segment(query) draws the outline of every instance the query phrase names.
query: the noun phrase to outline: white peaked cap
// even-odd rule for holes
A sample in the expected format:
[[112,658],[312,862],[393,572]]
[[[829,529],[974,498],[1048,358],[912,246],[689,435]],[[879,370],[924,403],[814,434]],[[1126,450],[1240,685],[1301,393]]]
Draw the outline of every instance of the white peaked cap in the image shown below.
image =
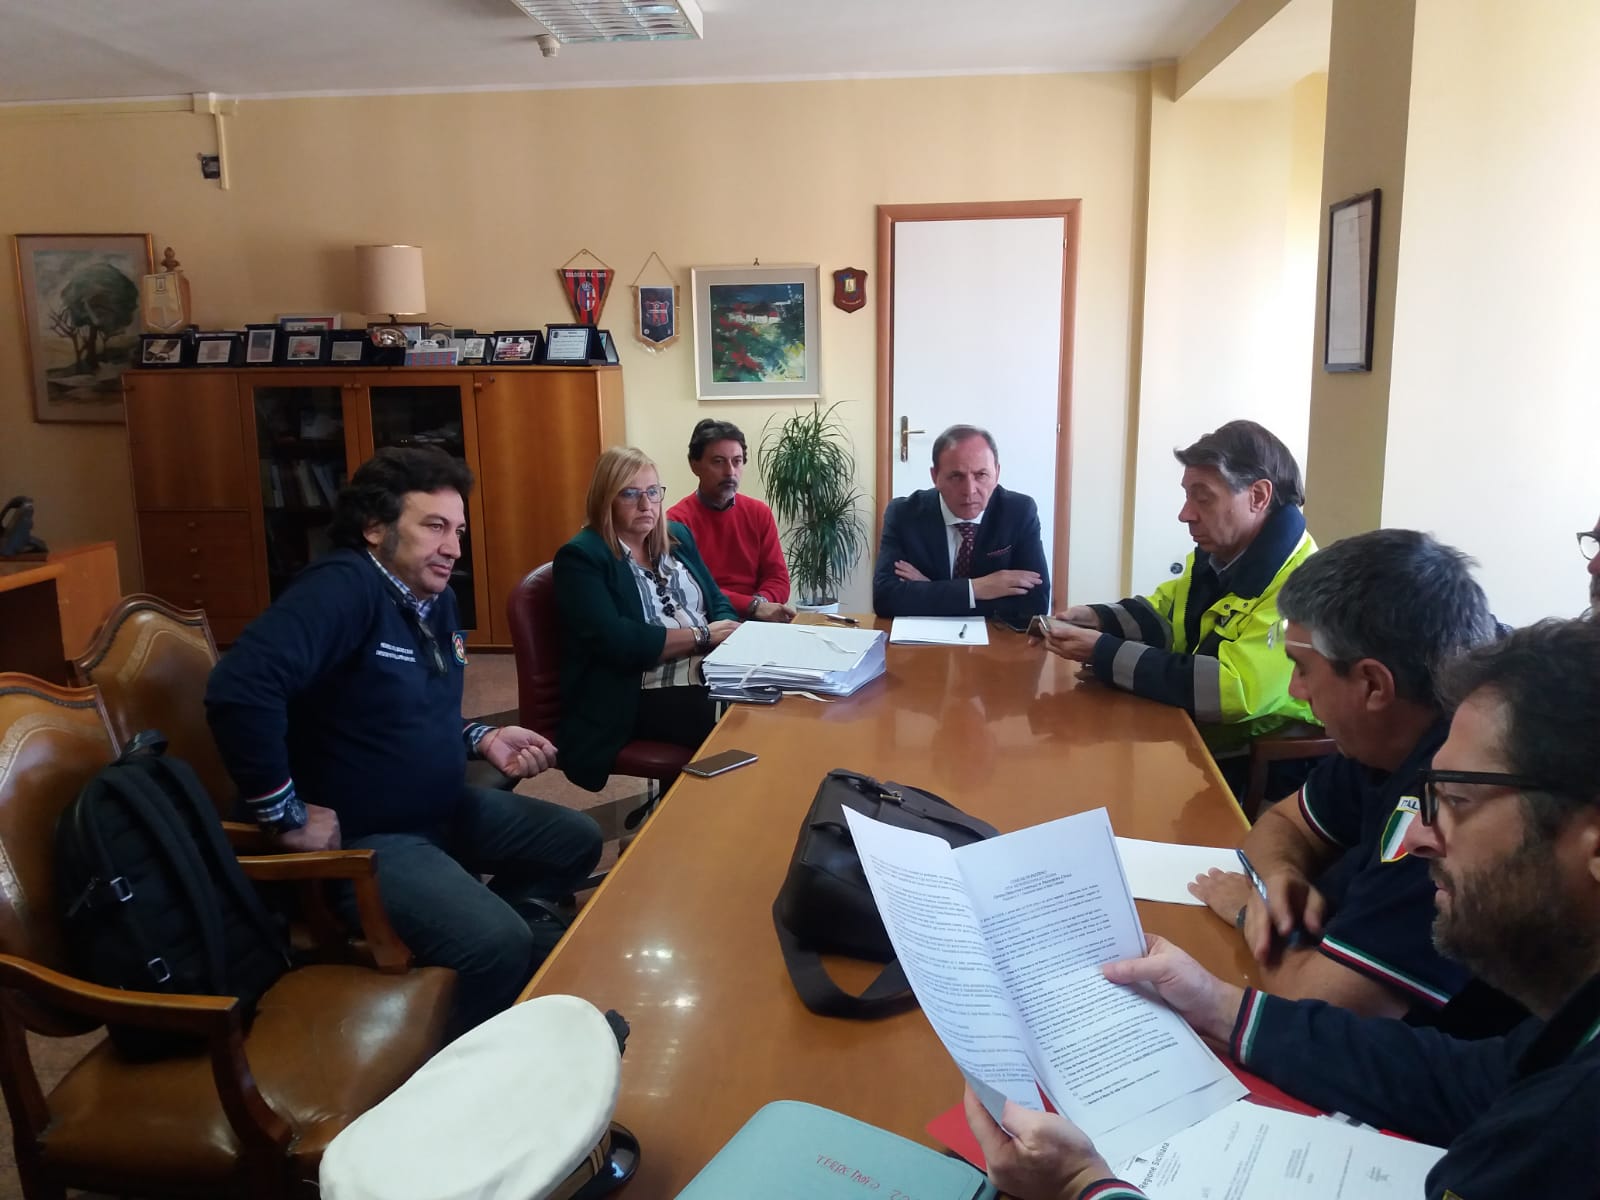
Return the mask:
[[620,1054],[614,1032],[598,1009],[576,996],[553,995],[534,998],[493,1017],[442,1050],[390,1096],[357,1119],[331,1141],[321,1161],[320,1186],[323,1200],[541,1200],[552,1192],[596,1146],[608,1128],[620,1085]]

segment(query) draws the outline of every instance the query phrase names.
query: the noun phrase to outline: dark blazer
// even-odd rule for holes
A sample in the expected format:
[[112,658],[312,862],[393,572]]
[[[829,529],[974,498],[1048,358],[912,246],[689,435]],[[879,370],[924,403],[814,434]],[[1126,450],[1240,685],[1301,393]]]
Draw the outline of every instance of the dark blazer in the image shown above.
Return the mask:
[[[647,623],[631,569],[623,558],[613,554],[599,535],[586,527],[561,547],[554,557],[553,582],[564,635],[560,676],[562,709],[556,741],[559,764],[571,782],[593,792],[604,787],[618,751],[633,737],[642,673],[658,663],[666,638],[666,627]],[[673,555],[691,571],[706,600],[708,621],[735,619],[735,613],[701,560],[688,527],[669,521]]]
[[[1015,622],[1048,612],[1050,599],[1049,574],[1035,502],[1025,494],[1009,492],[998,484],[991,494],[976,537],[972,567],[974,578],[1004,569],[1033,570],[1042,576],[1042,583],[1023,596],[978,601],[975,609],[968,604],[968,582],[951,578],[948,538],[937,491],[931,487],[891,501],[886,509],[873,582],[874,609],[879,616],[963,616],[974,612]],[[927,582],[904,581],[894,574],[894,563],[900,559],[912,563],[928,578]]]

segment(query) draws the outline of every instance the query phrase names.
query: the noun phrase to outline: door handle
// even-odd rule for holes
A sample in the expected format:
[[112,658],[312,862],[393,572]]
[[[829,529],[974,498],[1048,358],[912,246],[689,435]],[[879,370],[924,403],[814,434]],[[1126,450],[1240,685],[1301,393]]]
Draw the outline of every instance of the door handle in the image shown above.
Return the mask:
[[909,428],[909,418],[903,415],[900,419],[900,462],[909,462],[909,439],[911,435],[923,435],[926,430]]

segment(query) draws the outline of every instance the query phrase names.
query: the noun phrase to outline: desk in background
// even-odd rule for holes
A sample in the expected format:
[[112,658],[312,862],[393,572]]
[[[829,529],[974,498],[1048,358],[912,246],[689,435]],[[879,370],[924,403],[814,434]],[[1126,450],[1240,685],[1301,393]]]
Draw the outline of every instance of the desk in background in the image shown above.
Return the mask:
[[[1248,828],[1185,713],[1077,679],[1076,668],[1010,631],[993,627],[989,647],[888,647],[888,674],[846,700],[825,705],[790,695],[774,707],[734,706],[707,741],[703,753],[736,748],[758,753],[758,763],[707,781],[683,775],[524,994],[571,993],[622,1013],[632,1025],[615,1117],[640,1136],[643,1161],[626,1194],[633,1200],[672,1198],[762,1104],[780,1098],[809,1100],[926,1143],[923,1125],[961,1097],[961,1076],[919,1010],[872,1022],[819,1018],[803,1008],[784,970],[770,911],[811,799],[825,771],[839,766],[931,790],[1006,832],[1104,804],[1117,834],[1232,847]],[[1173,939],[1224,979],[1249,982],[1251,962],[1236,934],[1202,907],[1139,903],[1144,927]],[[842,985],[859,989],[876,974],[877,965],[837,960],[831,965]]]
[[104,617],[122,596],[115,545],[109,541],[69,547],[38,556],[0,559],[0,671],[22,671],[52,683],[70,685],[67,657],[84,651]]

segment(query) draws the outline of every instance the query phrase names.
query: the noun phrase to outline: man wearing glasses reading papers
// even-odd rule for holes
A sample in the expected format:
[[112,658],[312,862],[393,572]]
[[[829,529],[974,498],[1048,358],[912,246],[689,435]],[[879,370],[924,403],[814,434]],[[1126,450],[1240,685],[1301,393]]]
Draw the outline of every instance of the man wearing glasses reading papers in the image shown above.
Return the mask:
[[[1435,892],[1432,934],[1440,950],[1521,1002],[1534,1015],[1504,1036],[1467,1042],[1389,1019],[1366,1018],[1321,1001],[1284,999],[1217,980],[1170,942],[1152,937],[1146,957],[1105,965],[1104,975],[1116,984],[1148,983],[1202,1035],[1225,1046],[1234,1060],[1308,1103],[1447,1150],[1426,1178],[1428,1200],[1518,1200],[1529,1195],[1596,1196],[1596,1153],[1600,1143],[1600,737],[1600,626],[1588,621],[1546,621],[1476,650],[1445,669],[1444,690],[1459,701],[1447,740],[1418,780],[1418,807],[1403,836],[1405,850],[1428,866]],[[966,1112],[998,1188],[1022,1200],[1119,1200],[1144,1194],[1117,1179],[1086,1137],[1062,1117],[1006,1106],[1006,1135],[969,1092]]]
[[1338,753],[1321,760],[1297,795],[1266,810],[1241,845],[1265,885],[1265,902],[1243,875],[1214,871],[1197,879],[1190,890],[1238,929],[1257,960],[1262,989],[1286,997],[1319,997],[1369,1015],[1399,1016],[1472,1035],[1502,1031],[1518,1014],[1480,983],[1469,987],[1469,971],[1439,954],[1428,934],[1434,894],[1426,863],[1407,854],[1402,840],[1419,807],[1419,781],[1448,733],[1448,714],[1438,691],[1438,670],[1451,658],[1494,637],[1495,624],[1465,555],[1419,532],[1383,529],[1343,540],[1315,555],[1289,579],[1278,600],[1285,621],[1274,633],[1274,650],[1293,664],[1290,693],[1307,701],[1338,745]]
[[[251,814],[287,850],[373,848],[379,886],[390,922],[420,963],[456,969],[456,1033],[507,1007],[565,926],[548,907],[580,885],[599,858],[601,833],[589,815],[516,793],[466,786],[467,757],[485,758],[505,774],[527,778],[554,764],[556,748],[532,730],[464,722],[461,713],[466,650],[450,580],[460,558],[471,472],[437,448],[381,448],[339,492],[329,533],[338,548],[306,567],[217,664],[207,685],[207,714],[219,751]],[[343,889],[343,915],[355,926],[354,893]],[[480,881],[479,871],[494,874],[489,888]]]

